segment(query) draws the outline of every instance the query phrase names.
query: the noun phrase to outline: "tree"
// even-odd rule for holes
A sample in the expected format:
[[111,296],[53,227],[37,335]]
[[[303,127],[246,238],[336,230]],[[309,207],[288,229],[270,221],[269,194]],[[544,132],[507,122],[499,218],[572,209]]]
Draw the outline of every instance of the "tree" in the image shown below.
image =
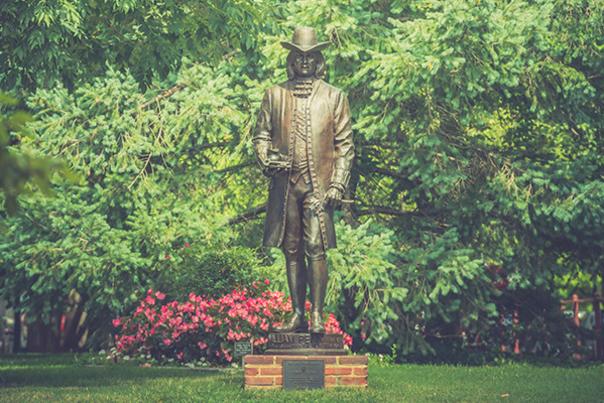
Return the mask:
[[211,0],[163,1],[110,0],[81,2],[73,0],[57,2],[12,0],[4,2],[0,12],[0,19],[4,22],[0,28],[0,71],[0,88],[6,90],[30,90],[39,87],[48,88],[60,83],[72,89],[79,80],[87,80],[103,73],[110,66],[129,69],[138,82],[146,87],[156,75],[164,77],[179,67],[184,57],[203,60],[217,60],[224,54],[240,49],[250,49],[254,44],[255,33],[261,28],[260,19],[269,12],[264,3],[246,0],[222,1]]
[[[464,351],[477,335],[497,346],[498,306],[505,303],[545,306],[529,320],[542,321],[546,332],[562,331],[545,312],[556,304],[562,279],[587,278],[594,284],[602,279],[603,226],[602,134],[604,6],[598,0],[542,1],[459,0],[426,2],[332,1],[266,2],[263,18],[208,30],[204,40],[221,57],[203,57],[183,44],[197,26],[188,19],[162,32],[158,21],[173,21],[180,12],[160,14],[135,41],[129,39],[136,22],[158,10],[170,10],[174,3],[137,3],[127,10],[102,3],[92,6],[98,18],[121,24],[116,43],[99,27],[98,47],[106,50],[101,59],[87,58],[91,51],[67,43],[58,61],[75,66],[64,86],[28,92],[28,105],[36,114],[32,150],[63,158],[86,179],[74,188],[55,182],[58,197],[43,205],[27,197],[27,212],[7,221],[11,231],[0,239],[3,294],[16,299],[36,317],[62,311],[71,292],[76,289],[91,316],[89,326],[101,334],[109,316],[126,309],[166,270],[181,270],[185,265],[173,250],[194,241],[210,256],[220,256],[223,249],[237,247],[243,262],[263,261],[255,271],[285,285],[278,256],[257,249],[267,183],[255,167],[250,133],[263,89],[285,79],[285,50],[278,44],[297,25],[313,25],[332,46],[325,50],[330,82],[347,90],[353,112],[357,156],[348,197],[356,202],[344,210],[337,228],[342,248],[330,254],[333,273],[328,300],[355,338],[355,347],[386,351],[394,344],[409,358],[446,349]],[[51,63],[29,82],[24,76],[43,62],[11,54],[23,70],[9,71],[2,81],[25,91],[56,81],[61,69]],[[225,21],[254,13],[244,3],[227,3],[222,14],[203,2]],[[128,50],[142,38],[162,55],[151,63]],[[91,37],[93,19],[83,18],[82,32]],[[493,266],[505,276],[505,281],[493,275]]]
[[31,115],[23,110],[16,109],[18,101],[6,94],[0,92],[0,190],[2,194],[3,206],[7,213],[12,214],[16,213],[18,204],[18,196],[29,191],[26,185],[33,182],[45,195],[51,195],[50,178],[53,173],[60,172],[65,176],[74,179],[69,170],[59,162],[36,156],[25,150],[21,143],[28,138],[29,134],[25,124],[32,121]]

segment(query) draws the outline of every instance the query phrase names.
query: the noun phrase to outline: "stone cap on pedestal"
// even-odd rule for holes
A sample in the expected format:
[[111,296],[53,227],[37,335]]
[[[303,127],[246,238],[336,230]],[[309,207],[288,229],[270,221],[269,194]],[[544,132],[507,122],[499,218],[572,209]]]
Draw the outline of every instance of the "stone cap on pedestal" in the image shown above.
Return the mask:
[[274,355],[286,354],[287,355],[341,355],[345,354],[343,339],[342,335],[338,334],[320,334],[298,333],[269,333],[268,348],[265,354]]

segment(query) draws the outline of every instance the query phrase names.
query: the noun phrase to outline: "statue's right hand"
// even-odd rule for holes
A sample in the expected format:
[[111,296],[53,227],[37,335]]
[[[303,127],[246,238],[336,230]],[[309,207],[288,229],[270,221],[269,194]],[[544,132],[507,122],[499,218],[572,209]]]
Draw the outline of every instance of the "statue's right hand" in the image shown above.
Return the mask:
[[266,176],[271,177],[285,170],[283,169],[285,168],[278,166],[277,167],[269,165],[265,165],[263,169],[263,172]]
[[282,158],[282,155],[275,151],[271,153],[268,147],[262,147],[257,150],[257,155],[264,175],[271,177],[275,175],[288,169],[289,165],[286,159]]
[[257,159],[263,167],[267,165],[269,160],[268,159],[268,147],[264,146],[259,146],[256,150]]
[[268,177],[270,177],[274,174],[271,169],[269,165],[268,152],[268,147],[258,147],[257,151],[256,149],[257,154],[257,158],[263,174]]

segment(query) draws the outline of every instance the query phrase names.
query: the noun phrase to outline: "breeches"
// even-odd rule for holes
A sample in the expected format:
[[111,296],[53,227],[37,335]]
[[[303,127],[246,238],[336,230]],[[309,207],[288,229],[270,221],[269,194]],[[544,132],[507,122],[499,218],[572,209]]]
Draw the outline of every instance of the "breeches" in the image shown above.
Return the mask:
[[302,249],[309,260],[316,260],[325,259],[326,256],[321,234],[319,218],[314,208],[320,204],[319,201],[312,191],[312,185],[308,179],[301,175],[294,182],[289,184],[290,188],[288,194],[285,213],[286,217],[285,230],[282,247],[284,253],[291,258],[297,258],[302,251]]

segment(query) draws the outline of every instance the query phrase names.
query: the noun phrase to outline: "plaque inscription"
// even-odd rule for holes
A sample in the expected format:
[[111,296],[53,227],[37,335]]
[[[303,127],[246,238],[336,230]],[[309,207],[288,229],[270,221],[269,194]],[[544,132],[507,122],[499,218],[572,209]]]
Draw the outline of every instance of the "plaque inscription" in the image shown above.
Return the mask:
[[283,360],[283,385],[285,389],[303,389],[324,388],[324,361],[320,360]]
[[242,357],[249,354],[253,354],[253,347],[251,341],[236,341],[234,344],[234,356],[237,358]]

